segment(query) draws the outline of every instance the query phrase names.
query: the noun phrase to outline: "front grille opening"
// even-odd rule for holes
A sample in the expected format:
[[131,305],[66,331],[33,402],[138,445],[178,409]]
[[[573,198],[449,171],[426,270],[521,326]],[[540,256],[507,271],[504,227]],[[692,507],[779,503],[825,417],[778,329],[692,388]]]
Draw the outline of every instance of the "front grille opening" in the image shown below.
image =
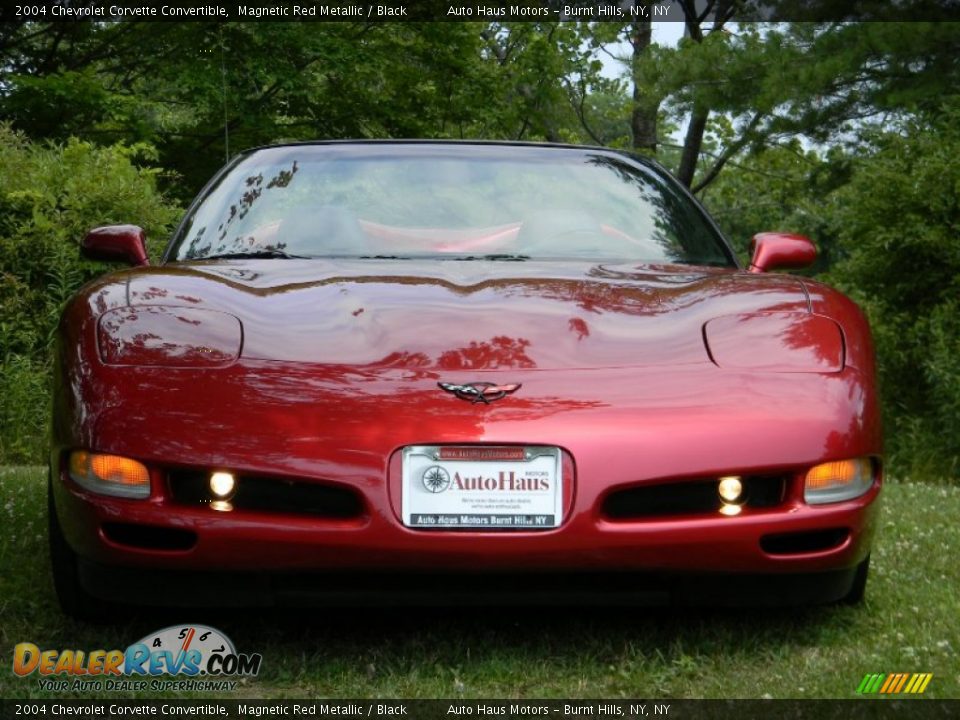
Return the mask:
[[[602,511],[607,518],[615,520],[632,520],[694,514],[711,514],[719,512],[722,502],[719,496],[717,478],[707,480],[683,481],[637,486],[613,492],[604,501]],[[787,486],[787,476],[747,476],[742,478],[744,489],[744,506],[748,508],[774,508],[783,502]]]
[[108,522],[102,525],[102,530],[105,537],[113,543],[141,549],[171,551],[184,551],[189,550],[196,544],[197,538],[195,533],[181,529],[137,524]]
[[832,528],[823,530],[767,535],[761,537],[760,542],[761,549],[769,555],[781,555],[802,554],[825,551],[839,547],[849,538],[849,530],[845,528]]
[[[233,509],[305,515],[335,519],[357,518],[363,516],[363,505],[357,493],[349,489],[317,483],[294,481],[278,478],[237,475],[236,490],[229,501]],[[197,471],[171,471],[168,476],[171,492],[177,502],[189,505],[205,505],[217,500],[209,490],[209,473]]]

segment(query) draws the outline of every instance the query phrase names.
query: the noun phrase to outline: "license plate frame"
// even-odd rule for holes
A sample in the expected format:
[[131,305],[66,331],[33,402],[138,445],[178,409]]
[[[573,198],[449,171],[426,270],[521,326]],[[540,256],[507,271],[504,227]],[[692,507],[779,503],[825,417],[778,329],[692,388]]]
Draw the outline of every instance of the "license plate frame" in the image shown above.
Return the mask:
[[402,448],[401,522],[408,528],[421,530],[540,531],[557,529],[563,522],[563,490],[562,453],[559,447],[542,445],[453,446],[447,445],[416,445]]

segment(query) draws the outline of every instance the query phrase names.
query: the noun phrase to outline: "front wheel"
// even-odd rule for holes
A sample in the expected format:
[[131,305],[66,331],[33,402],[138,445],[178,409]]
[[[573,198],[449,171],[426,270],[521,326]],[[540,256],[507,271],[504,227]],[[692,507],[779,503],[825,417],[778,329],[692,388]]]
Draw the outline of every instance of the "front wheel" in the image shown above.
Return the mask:
[[96,597],[87,592],[80,581],[78,557],[69,545],[64,536],[57,516],[53,498],[52,480],[48,478],[48,528],[49,550],[54,586],[58,601],[63,613],[69,617],[86,622],[103,624],[116,621],[120,619],[114,604]]
[[841,603],[849,605],[856,605],[862,603],[865,597],[865,592],[868,576],[870,560],[869,554],[857,567],[854,580],[850,590],[846,596],[841,599]]

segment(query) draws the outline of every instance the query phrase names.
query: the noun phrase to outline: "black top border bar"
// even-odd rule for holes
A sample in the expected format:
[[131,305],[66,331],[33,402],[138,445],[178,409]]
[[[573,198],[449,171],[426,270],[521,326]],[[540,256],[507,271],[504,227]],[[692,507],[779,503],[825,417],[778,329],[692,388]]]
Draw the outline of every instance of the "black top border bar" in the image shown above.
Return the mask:
[[258,22],[404,22],[548,22],[571,21],[622,23],[639,22],[685,22],[684,5],[694,5],[699,20],[708,22],[720,16],[736,22],[893,22],[960,21],[960,0],[691,0],[387,0],[378,2],[342,0],[332,2],[313,0],[46,0],[13,0],[0,9],[0,20],[13,22],[130,21],[179,22],[185,21]]

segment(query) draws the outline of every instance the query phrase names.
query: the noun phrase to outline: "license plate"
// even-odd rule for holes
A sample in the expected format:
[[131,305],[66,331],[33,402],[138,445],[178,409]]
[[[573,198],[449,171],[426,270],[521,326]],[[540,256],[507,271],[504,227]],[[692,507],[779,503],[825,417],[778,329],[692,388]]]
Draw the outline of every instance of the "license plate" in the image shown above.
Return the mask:
[[402,472],[402,515],[405,526],[420,529],[538,530],[558,527],[562,520],[562,481],[560,451],[554,446],[409,446],[403,449]]

